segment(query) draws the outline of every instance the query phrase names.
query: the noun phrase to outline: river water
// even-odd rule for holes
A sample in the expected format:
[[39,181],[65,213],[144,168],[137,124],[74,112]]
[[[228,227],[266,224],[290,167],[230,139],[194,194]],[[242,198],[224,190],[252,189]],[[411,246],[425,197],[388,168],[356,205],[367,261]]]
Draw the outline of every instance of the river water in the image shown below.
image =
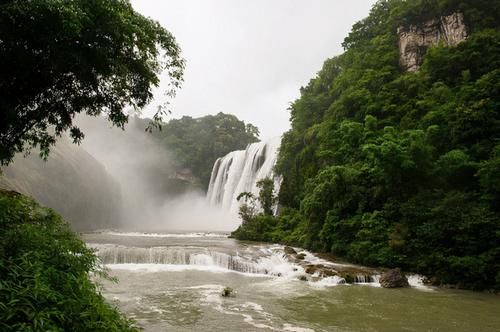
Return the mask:
[[[294,331],[298,332],[323,331],[500,331],[500,297],[492,294],[430,288],[422,285],[417,275],[410,278],[411,289],[384,289],[379,286],[376,274],[370,279],[374,282],[347,284],[339,277],[321,278],[305,274],[303,266],[289,261],[284,254],[282,246],[239,242],[220,234],[201,233],[181,234],[153,234],[104,232],[82,234],[89,247],[95,248],[111,275],[118,278],[118,283],[103,281],[103,295],[147,331]],[[315,263],[330,264],[303,250],[306,260]],[[235,296],[221,297],[224,287],[232,287]]]

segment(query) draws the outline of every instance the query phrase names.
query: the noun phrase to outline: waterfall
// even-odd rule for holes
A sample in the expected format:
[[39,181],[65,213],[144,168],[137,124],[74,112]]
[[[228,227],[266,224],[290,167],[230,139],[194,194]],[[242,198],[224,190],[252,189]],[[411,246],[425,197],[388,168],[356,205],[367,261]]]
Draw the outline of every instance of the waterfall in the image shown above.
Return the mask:
[[294,276],[298,274],[304,273],[304,269],[297,264],[289,262],[282,251],[274,252],[268,255],[253,257],[244,256],[237,254],[232,254],[200,248],[190,247],[152,247],[148,248],[134,247],[130,247],[108,244],[88,244],[96,253],[103,264],[163,264],[189,266],[199,266],[219,268],[237,272],[274,276]]
[[281,142],[281,138],[277,137],[264,142],[260,142],[251,144],[244,150],[238,151],[234,151],[218,159],[215,163],[211,175],[207,198],[211,204],[220,206],[224,209],[235,213],[238,212],[239,204],[236,197],[243,192],[250,192],[257,196],[259,191],[256,184],[259,180],[268,177],[274,180],[275,192],[278,193],[281,180],[275,173],[273,169],[277,159],[278,150]]

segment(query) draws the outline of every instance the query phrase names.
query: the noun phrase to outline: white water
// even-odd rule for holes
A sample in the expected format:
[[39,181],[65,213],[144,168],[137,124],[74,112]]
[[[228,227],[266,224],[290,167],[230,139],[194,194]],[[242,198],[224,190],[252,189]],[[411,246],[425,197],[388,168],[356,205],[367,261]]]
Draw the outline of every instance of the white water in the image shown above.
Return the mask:
[[250,192],[257,196],[258,190],[256,183],[263,178],[273,178],[275,186],[275,192],[279,192],[279,186],[281,182],[280,178],[275,174],[273,169],[276,162],[279,147],[281,140],[280,136],[264,142],[260,142],[251,144],[244,150],[231,152],[225,156],[218,159],[215,163],[212,172],[209,187],[207,194],[207,199],[211,204],[221,206],[224,210],[237,213],[239,208],[239,203],[236,197],[243,192]]
[[137,269],[141,268],[140,264],[146,264],[142,267],[157,269],[154,265],[166,265],[163,269],[197,269],[201,268],[208,271],[213,270],[214,272],[227,271],[241,272],[247,274],[263,275],[281,277],[290,277],[290,278],[304,274],[304,270],[301,266],[289,262],[282,251],[276,251],[268,255],[258,257],[240,256],[240,254],[233,255],[225,253],[194,247],[152,247],[148,248],[132,247],[110,244],[99,244],[89,243],[88,246],[94,249],[103,263],[109,267],[122,269],[126,268]]
[[172,238],[219,238],[217,237],[223,238],[227,238],[229,234],[221,233],[202,232],[186,233],[159,233],[137,232],[125,232],[107,231],[103,231],[102,234],[117,236],[134,237],[149,237]]
[[[121,244],[107,243],[91,243],[86,244],[95,250],[102,263],[112,269],[122,270],[155,272],[164,271],[190,271],[188,270],[222,273],[232,272],[255,277],[271,277],[280,279],[284,281],[301,279],[305,277],[309,285],[316,287],[328,287],[346,284],[346,279],[337,276],[323,277],[317,274],[309,275],[305,272],[303,265],[316,264],[320,261],[323,265],[340,266],[346,265],[326,261],[305,250],[299,251],[306,254],[303,264],[298,264],[289,260],[284,252],[284,247],[279,245],[269,246],[256,246],[242,247],[238,250],[225,251],[223,247],[204,248],[197,245],[183,245],[139,247]],[[378,274],[360,275],[355,278],[354,283],[356,284],[380,287]],[[432,290],[423,284],[421,275],[409,275],[408,279],[411,286],[423,290]],[[98,233],[96,236],[116,236],[114,232]],[[137,237],[136,233],[116,233],[125,236]],[[225,238],[217,237],[212,237],[210,241],[219,241]],[[153,234],[150,239],[157,238]],[[184,237],[188,239],[193,237]],[[194,237],[199,239],[203,237]]]

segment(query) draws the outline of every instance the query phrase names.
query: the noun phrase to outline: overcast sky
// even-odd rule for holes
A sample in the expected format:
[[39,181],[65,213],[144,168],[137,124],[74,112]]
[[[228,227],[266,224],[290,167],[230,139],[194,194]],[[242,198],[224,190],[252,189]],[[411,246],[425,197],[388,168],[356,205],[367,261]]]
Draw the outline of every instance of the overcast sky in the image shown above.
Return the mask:
[[[259,127],[262,139],[278,136],[289,129],[289,104],[299,97],[299,88],[305,85],[320,69],[325,59],[342,53],[341,43],[355,22],[367,16],[375,0],[160,0],[132,0],[133,7],[143,14],[157,20],[175,36],[182,49],[182,54],[187,62],[183,86],[171,106],[173,119],[188,115],[195,117],[221,112],[234,114],[246,122],[250,122]],[[155,93],[155,100],[144,111],[144,116],[151,116],[164,99],[163,92],[166,88],[161,86]]]

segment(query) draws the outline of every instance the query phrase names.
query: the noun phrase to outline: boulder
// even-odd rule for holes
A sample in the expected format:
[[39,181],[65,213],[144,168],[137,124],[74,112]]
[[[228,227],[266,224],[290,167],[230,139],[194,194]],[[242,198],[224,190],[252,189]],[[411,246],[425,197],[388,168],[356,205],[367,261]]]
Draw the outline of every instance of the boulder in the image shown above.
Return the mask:
[[382,287],[387,288],[396,288],[409,287],[408,279],[402,274],[400,269],[399,268],[395,268],[387,271],[381,276],[379,281]]
[[311,275],[317,273],[319,276],[324,277],[329,277],[338,275],[338,272],[331,267],[328,267],[321,264],[316,264],[318,265],[306,265],[305,270],[306,273]]
[[300,253],[296,255],[296,259],[300,260],[304,260],[306,255],[304,253]]
[[284,249],[285,254],[290,255],[296,255],[297,253],[293,248],[289,246],[285,246]]

